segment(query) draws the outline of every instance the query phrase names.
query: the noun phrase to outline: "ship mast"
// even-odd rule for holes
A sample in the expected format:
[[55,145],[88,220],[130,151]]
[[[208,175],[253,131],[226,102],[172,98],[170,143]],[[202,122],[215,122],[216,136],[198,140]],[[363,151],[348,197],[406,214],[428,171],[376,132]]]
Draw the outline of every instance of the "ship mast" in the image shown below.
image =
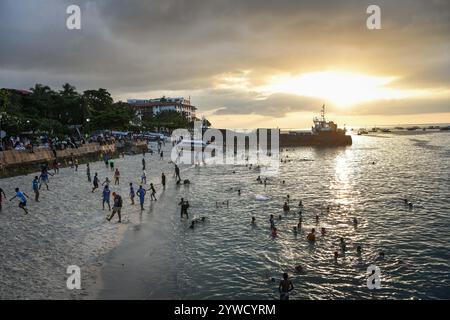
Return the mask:
[[325,121],[325,104],[323,104],[321,111],[321,118],[324,123]]

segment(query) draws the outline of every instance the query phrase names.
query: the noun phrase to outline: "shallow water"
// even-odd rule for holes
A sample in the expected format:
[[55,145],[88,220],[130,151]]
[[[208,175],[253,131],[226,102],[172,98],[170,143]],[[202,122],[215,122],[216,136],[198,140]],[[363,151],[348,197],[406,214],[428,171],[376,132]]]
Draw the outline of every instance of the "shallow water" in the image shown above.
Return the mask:
[[[299,148],[283,152],[282,157],[292,161],[281,165],[279,175],[270,179],[266,188],[255,181],[260,172],[246,167],[209,166],[198,168],[185,168],[183,175],[192,181],[190,187],[175,188],[170,180],[165,203],[159,203],[146,212],[139,230],[129,230],[124,242],[110,254],[102,274],[104,289],[98,294],[101,298],[239,299],[278,299],[278,281],[284,271],[289,273],[296,289],[291,294],[291,299],[358,299],[362,298],[419,299],[450,299],[450,233],[450,134],[438,132],[424,135],[385,135],[381,137],[355,136],[352,147],[329,149]],[[191,202],[190,216],[207,216],[207,222],[191,230],[186,219],[180,220],[176,202],[182,196]],[[367,267],[372,264],[381,269],[381,290],[367,289]],[[268,219],[270,214],[282,215],[282,219],[276,221],[279,236],[275,239],[270,236]],[[322,226],[328,230],[325,236],[320,236],[314,245],[305,240],[311,227],[319,231]],[[296,236],[292,229],[298,223],[297,204],[300,198],[304,203],[302,228]],[[284,214],[282,210],[284,198],[290,194],[292,213]],[[339,237],[344,237],[348,247],[345,254],[339,250]],[[403,202],[405,196],[415,204],[411,211]],[[215,201],[227,201],[231,204],[216,209]],[[268,196],[268,201],[256,201],[255,195]],[[332,259],[334,250],[340,251],[337,263]],[[250,221],[252,216],[256,216],[257,226],[252,228]],[[300,273],[296,273],[294,267],[299,264],[305,269]],[[356,254],[356,245],[362,245],[361,257]],[[351,223],[354,216],[360,221],[356,227]],[[380,250],[385,252],[384,260],[377,257]],[[243,191],[240,197],[236,192],[239,188]],[[319,214],[319,223],[314,219]]]
[[[355,299],[362,298],[421,299],[450,298],[450,144],[450,134],[441,132],[417,135],[354,136],[352,147],[329,149],[299,148],[283,152],[282,157],[292,161],[281,165],[279,176],[271,177],[266,188],[255,181],[259,173],[256,169],[228,166],[182,167],[182,177],[191,179],[190,187],[175,187],[172,164],[147,155],[148,182],[156,182],[158,201],[151,203],[147,197],[144,213],[137,206],[130,206],[127,197],[129,180],[138,185],[141,170],[141,155],[114,160],[122,175],[120,188],[111,187],[124,197],[124,223],[105,222],[106,211],[101,211],[100,190],[92,195],[83,164],[77,173],[67,167],[57,176],[49,178],[51,191],[42,190],[40,204],[29,201],[30,214],[26,217],[17,207],[17,201],[6,203],[0,217],[0,298],[70,298],[201,299],[278,299],[278,281],[284,271],[289,273],[295,287],[291,299]],[[190,217],[207,216],[207,222],[191,231],[187,219],[180,220],[178,201],[182,196],[191,202]],[[31,182],[33,175],[1,179],[0,184],[10,198],[14,186],[21,186],[32,197]],[[80,265],[82,272],[82,291],[69,291],[66,287],[66,267],[72,264]],[[381,269],[381,290],[369,290],[366,285],[366,269],[372,263]],[[327,228],[327,234],[311,245],[306,240],[307,233],[313,228]],[[283,218],[276,222],[279,237],[273,239],[270,235],[268,220],[270,213]],[[296,237],[292,229],[298,222],[297,203],[301,199],[304,203],[302,228]],[[348,251],[334,263],[333,252],[339,250],[339,237],[345,237]],[[98,171],[101,178],[113,175],[101,162],[92,164],[91,173]],[[284,214],[281,207],[287,194],[291,197],[292,213]],[[168,187],[162,192],[159,176],[162,170],[167,173]],[[415,204],[412,210],[405,207],[402,200],[405,196]],[[227,201],[231,206],[216,208],[215,201]],[[267,195],[268,201],[256,201],[255,195]],[[256,216],[257,227],[250,226],[251,216]],[[356,245],[362,245],[362,256],[356,255]],[[304,272],[295,272],[294,265],[303,265]],[[385,259],[377,258],[379,250],[385,251]],[[360,220],[356,228],[352,222],[353,216]],[[240,197],[236,192],[239,187],[243,191]]]

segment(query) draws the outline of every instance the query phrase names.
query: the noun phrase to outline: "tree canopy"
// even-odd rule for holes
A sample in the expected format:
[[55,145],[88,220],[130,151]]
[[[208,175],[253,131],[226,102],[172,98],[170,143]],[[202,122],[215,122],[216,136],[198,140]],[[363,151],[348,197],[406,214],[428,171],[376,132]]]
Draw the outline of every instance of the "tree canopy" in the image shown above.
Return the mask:
[[[84,132],[99,130],[149,130],[165,128],[170,130],[178,128],[187,128],[192,126],[192,122],[183,114],[175,111],[163,111],[156,115],[145,116],[142,120],[138,119],[127,103],[114,101],[110,93],[104,88],[89,90],[79,93],[73,85],[65,83],[59,91],[52,90],[49,86],[37,83],[34,87],[30,88],[28,92],[22,90],[6,89],[0,89],[0,98],[1,128],[11,135],[15,135],[24,132],[46,132],[58,135],[66,134],[69,127],[78,126]],[[204,119],[204,124],[211,125],[208,121]]]

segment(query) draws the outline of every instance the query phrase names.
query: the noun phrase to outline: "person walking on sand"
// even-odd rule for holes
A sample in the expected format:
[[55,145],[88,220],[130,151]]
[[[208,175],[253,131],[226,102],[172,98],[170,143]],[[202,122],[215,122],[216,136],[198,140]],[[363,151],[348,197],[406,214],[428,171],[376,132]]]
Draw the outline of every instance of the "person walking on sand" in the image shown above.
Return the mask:
[[105,185],[109,186],[110,181],[111,182],[108,177],[106,177],[104,183],[103,181],[102,186]]
[[142,158],[142,170],[144,171],[146,168],[146,163],[145,158]]
[[142,186],[141,184],[140,186],[136,193],[139,197],[140,202],[141,210],[144,210],[144,203],[145,199],[146,191]]
[[141,183],[146,184],[146,172],[144,169],[141,176]]
[[[3,197],[4,197],[6,200],[6,194],[5,194],[3,189],[1,187],[0,190],[0,212],[2,211],[2,207]],[[2,198],[2,194],[3,196]]]
[[150,183],[150,188],[146,190],[148,191],[151,191],[151,201],[155,200],[156,202],[157,200],[157,199],[155,195],[156,195],[156,191],[154,187],[153,183]]
[[119,181],[120,177],[120,173],[118,169],[119,168],[116,168],[114,174],[114,185],[119,185],[120,183]]
[[88,182],[92,182],[91,181],[90,166],[88,162],[87,164],[86,171]]
[[40,196],[39,189],[39,179],[36,175],[32,182],[32,188],[35,194],[35,201],[38,202],[39,202],[39,194]]
[[122,203],[122,199],[120,195],[114,192],[113,195],[113,209],[111,215],[106,219],[109,221],[113,218],[116,213],[117,213],[119,218],[118,222],[121,223],[121,213]]
[[106,167],[108,167],[109,161],[109,156],[106,152],[103,157],[103,161],[104,161]]
[[99,183],[97,171],[94,175],[93,181],[93,185],[92,194],[98,187],[99,189]]
[[102,195],[102,209],[105,210],[105,203],[107,203],[109,212],[111,210],[110,201],[110,194],[111,192],[108,185],[107,184],[104,188]]
[[109,162],[111,171],[114,171],[114,161],[110,160]]
[[160,160],[163,160],[163,151],[161,151],[160,154]]
[[75,167],[75,171],[78,171],[79,162],[78,158],[75,158],[74,163]]
[[25,199],[30,197],[25,193],[19,190],[19,188],[15,188],[16,195],[9,200],[10,201],[11,201],[15,198],[18,198],[19,200],[19,208],[23,209],[25,212],[25,214],[28,214],[28,211],[26,207],[27,203],[27,199]]
[[59,174],[59,163],[57,158],[56,157],[53,161],[53,166],[54,174]]
[[292,283],[288,278],[288,274],[284,272],[283,276],[283,280],[280,281],[279,286],[280,300],[289,300],[289,292],[293,290],[294,288],[293,284]]
[[164,171],[161,176],[161,183],[163,187],[164,191],[165,190],[166,182],[166,177],[164,173]]
[[130,190],[129,195],[131,200],[131,204],[133,205],[135,204],[134,200],[135,196],[135,191],[132,183],[130,183],[129,186],[130,186]]
[[47,189],[48,191],[49,189],[48,185],[49,179],[48,174],[49,176],[49,174],[53,176],[53,174],[51,174],[46,170],[48,169],[44,168],[41,173],[39,177],[40,184],[39,185],[39,189],[41,189],[42,184],[45,184]]
[[177,182],[181,181],[180,172],[180,170],[177,164],[175,164],[175,176],[177,180]]

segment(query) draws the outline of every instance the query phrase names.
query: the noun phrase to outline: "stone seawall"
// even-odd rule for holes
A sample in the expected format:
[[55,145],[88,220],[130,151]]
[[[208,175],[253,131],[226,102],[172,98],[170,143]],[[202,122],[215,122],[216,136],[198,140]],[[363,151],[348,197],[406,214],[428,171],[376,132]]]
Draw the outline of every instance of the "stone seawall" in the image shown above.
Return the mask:
[[[9,150],[0,152],[0,178],[26,174],[39,171],[42,164],[48,164],[49,168],[52,168],[52,164],[55,158],[53,151],[48,149],[37,149],[32,153],[28,151]],[[121,152],[130,153],[137,153],[147,149],[147,144],[143,141],[129,142],[121,145],[111,144],[101,145],[97,143],[92,143],[72,149],[56,150],[56,156],[61,167],[69,166],[71,157],[77,158],[80,164],[89,162],[102,160],[102,155],[107,152],[111,158],[117,157]]]

